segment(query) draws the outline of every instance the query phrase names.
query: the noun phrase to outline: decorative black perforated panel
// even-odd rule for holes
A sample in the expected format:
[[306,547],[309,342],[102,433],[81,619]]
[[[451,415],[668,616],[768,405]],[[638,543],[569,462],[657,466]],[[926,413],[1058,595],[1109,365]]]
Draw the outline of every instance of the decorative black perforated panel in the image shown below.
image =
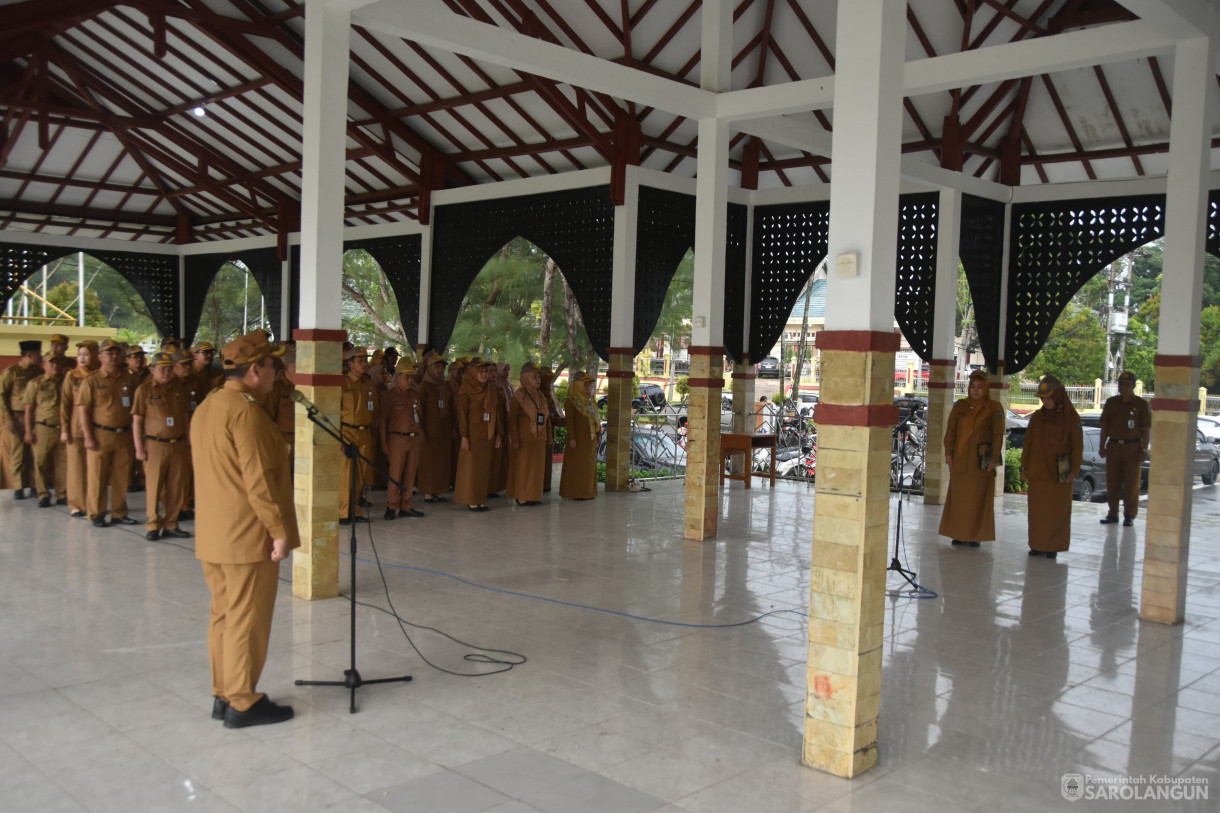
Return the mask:
[[695,235],[695,196],[639,186],[633,334],[632,347],[637,353],[644,347],[655,328],[663,307],[667,292],[681,260],[693,246]]
[[1206,252],[1220,259],[1220,190],[1211,190],[1208,195],[1207,210],[1207,235],[1205,245]]
[[436,207],[434,213],[429,345],[447,347],[466,291],[488,260],[510,240],[519,235],[535,244],[556,262],[577,299],[591,344],[603,359],[609,356],[613,242],[613,207],[607,185],[581,189]]
[[2,263],[0,270],[0,305],[6,305],[9,299],[32,274],[40,268],[55,259],[74,252],[33,244],[0,243],[0,259]]
[[1014,205],[1012,209],[1008,310],[1005,357],[1007,374],[1022,371],[1040,351],[1055,322],[1072,296],[1096,273],[1118,257],[1163,235],[1164,196],[1146,196]]
[[727,211],[726,248],[725,253],[723,332],[724,351],[733,361],[740,362],[745,354],[744,317],[746,304],[745,284],[747,244],[748,206],[729,203]]
[[796,300],[810,277],[827,253],[829,217],[829,201],[755,207],[754,214],[749,355],[755,363],[769,353],[782,333]]
[[895,318],[909,345],[925,361],[932,361],[934,307],[936,284],[937,238],[939,192],[931,192],[899,196],[899,229],[897,241],[898,263],[895,276]]
[[[185,258],[185,277],[186,287],[184,336],[193,341],[199,326],[205,297],[217,273],[227,263],[240,262],[246,266],[259,285],[265,300],[266,312],[272,327],[280,323],[280,303],[283,292],[282,277],[282,267],[275,248],[263,248],[224,253],[193,255]],[[292,294],[295,301],[299,296],[299,291]],[[277,329],[276,336],[283,335],[283,331]]]
[[1001,279],[1004,250],[1005,204],[964,193],[962,197],[962,215],[959,238],[959,257],[966,275],[972,299],[981,352],[989,369],[995,370],[1000,356],[998,344],[1001,297]]
[[363,249],[373,256],[384,272],[394,293],[404,334],[409,346],[414,347],[418,337],[418,315],[422,246],[422,237],[418,234],[347,242],[343,250]]

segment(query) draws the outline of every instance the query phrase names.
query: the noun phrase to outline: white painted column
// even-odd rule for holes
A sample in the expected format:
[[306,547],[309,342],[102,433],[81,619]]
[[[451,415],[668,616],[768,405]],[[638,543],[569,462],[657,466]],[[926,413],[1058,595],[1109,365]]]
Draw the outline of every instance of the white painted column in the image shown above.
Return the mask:
[[1175,49],[1173,86],[1174,96],[1167,183],[1162,291],[1162,318],[1160,327],[1153,405],[1152,456],[1146,517],[1145,551],[1140,611],[1141,619],[1178,624],[1184,621],[1191,526],[1193,470],[1198,412],[1200,301],[1204,256],[1212,126],[1216,110],[1215,43],[1205,36],[1181,41]]
[[905,41],[905,0],[839,0],[836,39],[835,116],[833,140],[826,331],[818,335],[823,373],[817,416],[819,425],[818,493],[814,508],[803,763],[843,777],[854,777],[876,765],[882,675],[881,671],[889,516],[889,456],[891,428],[898,415],[892,401],[894,356],[899,342],[893,326]]
[[279,320],[279,328],[276,332],[277,341],[286,341],[291,339],[290,321],[291,305],[291,298],[298,295],[297,291],[293,290],[291,282],[291,250],[288,257],[281,262],[281,296]]
[[624,180],[623,204],[615,207],[614,211],[610,343],[606,386],[607,400],[606,475],[606,491],[624,491],[629,487],[631,431],[634,365],[634,311],[639,191],[639,170],[637,166],[626,165]]
[[934,298],[930,371],[926,469],[923,501],[930,504],[943,504],[947,495],[949,472],[944,460],[943,439],[954,397],[955,367],[953,363],[956,351],[955,336],[962,194],[959,190],[941,189],[938,203],[936,289]]
[[[421,238],[420,278],[418,296],[418,315],[416,344],[419,348],[428,344],[430,327],[430,296],[432,277],[433,227],[430,225],[422,231]],[[440,347],[435,350],[443,355],[446,348]],[[433,222],[429,217],[429,224]],[[422,362],[422,356],[418,359]]]
[[300,326],[307,329],[338,329],[341,325],[341,288],[348,79],[349,71],[350,11],[330,5],[324,0],[306,0],[302,170]]

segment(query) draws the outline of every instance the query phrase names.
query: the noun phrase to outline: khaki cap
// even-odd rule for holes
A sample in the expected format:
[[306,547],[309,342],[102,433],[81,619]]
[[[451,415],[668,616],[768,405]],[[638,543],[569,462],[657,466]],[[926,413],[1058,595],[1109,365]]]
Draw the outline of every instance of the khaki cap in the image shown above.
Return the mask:
[[256,362],[268,357],[276,357],[281,356],[286,352],[286,348],[269,342],[265,333],[259,329],[238,338],[226,344],[222,351],[224,358],[223,366],[227,369]]
[[214,352],[216,348],[211,342],[205,341],[201,341],[195,343],[191,348],[191,353],[210,351]]
[[66,344],[70,343],[68,337],[62,334],[55,334],[50,337],[49,341],[55,343],[59,343]]
[[357,347],[353,347],[345,351],[344,360],[349,361],[361,357],[368,358],[368,353],[366,348]]
[[98,352],[104,352],[108,350],[115,350],[122,351],[122,345],[117,341],[112,338],[104,340],[98,344]]
[[1123,371],[1118,377],[1118,382],[1124,382],[1133,384],[1136,383],[1136,378],[1135,374],[1129,371]]
[[194,361],[193,356],[185,350],[178,349],[171,354],[171,357],[175,363],[184,363],[193,365]]
[[412,359],[404,357],[397,364],[395,368],[395,374],[413,374],[417,371],[415,365]]
[[132,357],[145,354],[143,347],[139,345],[132,345],[126,353],[127,357]]
[[151,357],[150,364],[152,366],[170,366],[176,363],[173,353],[163,351],[156,353]]

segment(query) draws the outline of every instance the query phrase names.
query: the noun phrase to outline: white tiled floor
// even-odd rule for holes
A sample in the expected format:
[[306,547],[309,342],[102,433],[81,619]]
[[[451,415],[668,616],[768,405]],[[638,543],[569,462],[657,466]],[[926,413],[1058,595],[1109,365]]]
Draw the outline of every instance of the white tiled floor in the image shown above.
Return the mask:
[[[349,657],[347,601],[302,602],[282,584],[263,689],[298,712],[288,724],[229,732],[211,718],[205,636],[208,596],[190,545],[145,542],[142,527],[96,529],[57,510],[0,498],[0,809],[7,811],[496,811],[502,813],[1034,810],[1065,808],[1060,777],[1190,776],[1208,780],[1208,802],[1124,801],[1118,810],[1216,809],[1220,763],[1220,506],[1216,487],[1196,488],[1187,622],[1174,628],[1138,620],[1143,530],[1097,525],[1102,506],[1075,505],[1073,549],[1054,562],[1025,556],[1025,499],[1011,496],[999,502],[1000,543],[957,550],[935,535],[940,509],[911,500],[904,505],[905,555],[937,599],[888,598],[879,767],[849,782],[799,766],[813,490],[791,483],[723,493],[720,538],[705,545],[681,541],[682,484],[666,481],[649,492],[523,509],[495,500],[490,514],[475,515],[452,505],[426,506],[427,518],[361,526],[358,584],[362,601],[387,607],[367,533],[372,532],[394,603],[404,618],[481,646],[522,652],[529,662],[499,676],[455,677],[424,665],[389,614],[358,608],[359,671],[365,679],[411,673],[413,683],[363,686],[349,715],[347,689],[294,686],[293,679],[341,679]],[[463,659],[470,649],[417,626],[406,628],[429,661],[456,672],[482,672],[489,666]],[[746,626],[716,629],[661,624],[555,603],[566,602],[689,624],[730,624],[787,609]]]

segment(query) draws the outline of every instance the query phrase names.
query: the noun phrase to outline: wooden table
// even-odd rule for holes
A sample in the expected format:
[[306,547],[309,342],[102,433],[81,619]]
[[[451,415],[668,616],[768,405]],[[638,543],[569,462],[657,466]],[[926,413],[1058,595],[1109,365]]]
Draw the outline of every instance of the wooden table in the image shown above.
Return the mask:
[[[751,487],[752,476],[768,477],[773,487],[775,483],[775,466],[776,434],[721,433],[720,485],[723,485],[726,478],[732,480],[744,480],[746,490]],[[769,473],[752,471],[753,449],[770,449],[770,458],[771,464]],[[728,455],[742,453],[746,455],[746,467],[742,474],[726,474],[725,460]]]

